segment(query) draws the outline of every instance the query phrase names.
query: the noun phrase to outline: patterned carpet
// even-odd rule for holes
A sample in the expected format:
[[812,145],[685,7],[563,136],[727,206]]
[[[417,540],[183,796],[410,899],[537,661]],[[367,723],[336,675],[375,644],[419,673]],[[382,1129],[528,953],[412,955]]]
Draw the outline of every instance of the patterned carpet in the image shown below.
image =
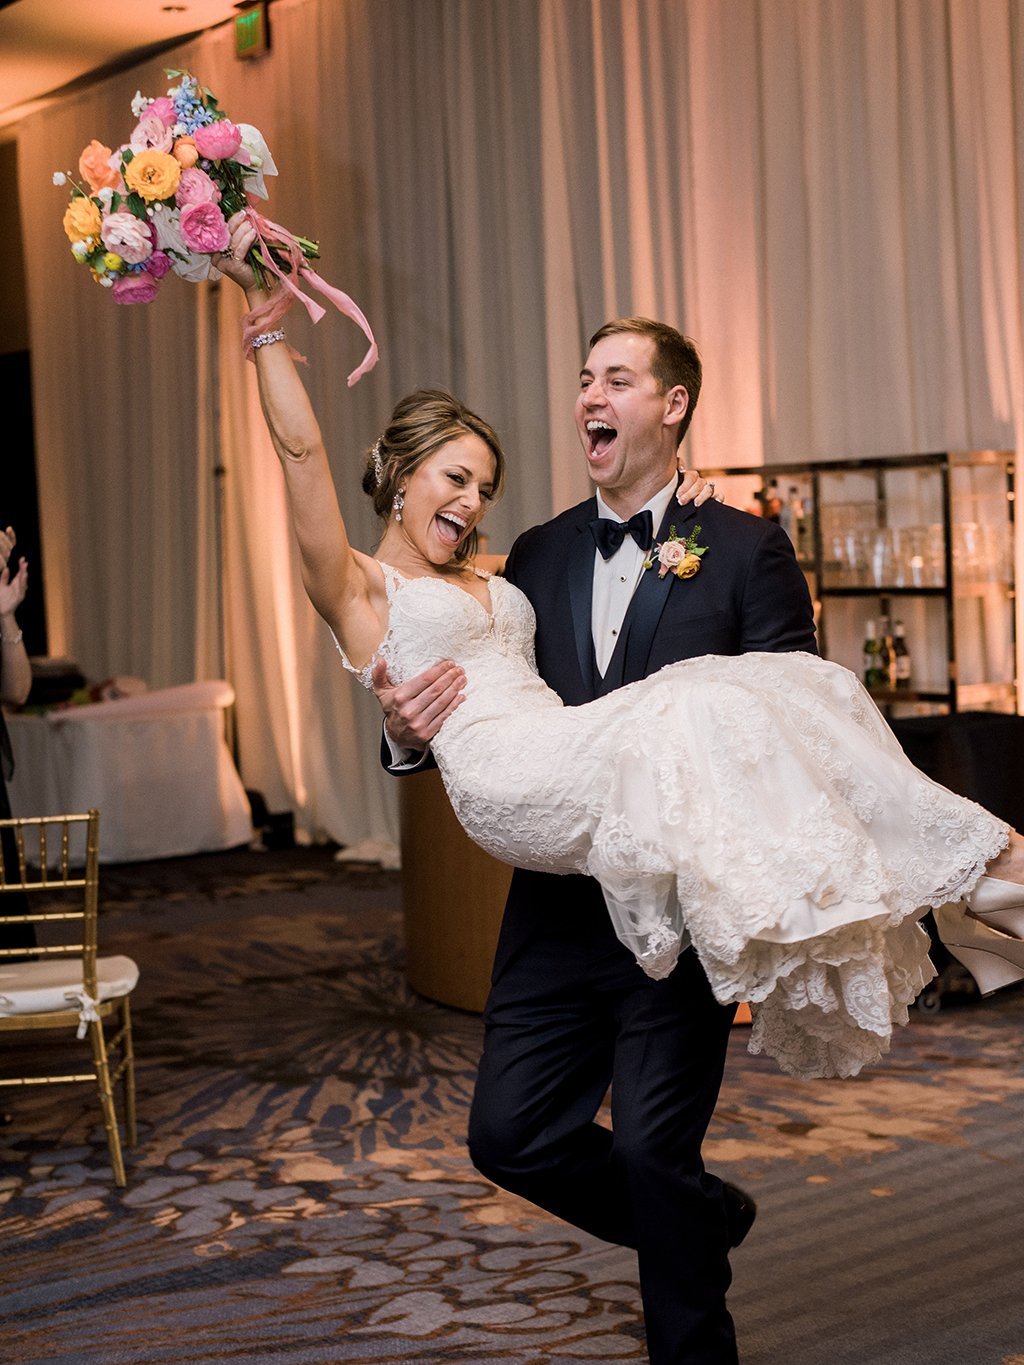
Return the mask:
[[[184,1365],[213,1361],[424,1365],[447,1361],[542,1365],[645,1361],[633,1257],[568,1229],[488,1185],[469,1166],[462,1143],[481,1032],[479,1019],[414,997],[402,981],[398,877],[334,863],[328,850],[240,852],[103,870],[103,943],[135,957],[143,973],[136,994],[140,1143],[128,1156],[128,1190],[112,1187],[98,1109],[82,1087],[4,1095],[11,1122],[0,1130],[0,1360],[26,1365]],[[989,1001],[953,994],[938,1015],[916,1016],[885,1065],[853,1082],[797,1082],[746,1052],[744,1030],[735,1030],[727,1079],[707,1150],[710,1164],[755,1193],[762,1216],[735,1260],[732,1305],[746,1365],[1024,1365],[1024,992],[1019,987]]]

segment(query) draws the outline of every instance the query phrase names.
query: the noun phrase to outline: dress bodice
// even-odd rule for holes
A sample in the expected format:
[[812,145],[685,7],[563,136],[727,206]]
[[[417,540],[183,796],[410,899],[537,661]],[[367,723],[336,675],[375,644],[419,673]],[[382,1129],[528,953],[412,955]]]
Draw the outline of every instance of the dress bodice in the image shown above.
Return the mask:
[[373,659],[362,669],[355,668],[338,645],[343,664],[366,688],[372,688],[372,669],[379,659],[385,660],[392,682],[403,682],[448,657],[462,665],[470,682],[481,669],[498,668],[504,673],[512,666],[536,676],[533,651],[535,620],[533,610],[525,596],[505,580],[477,570],[478,576],[488,582],[490,609],[469,592],[444,578],[408,577],[382,562],[389,612],[387,629]]

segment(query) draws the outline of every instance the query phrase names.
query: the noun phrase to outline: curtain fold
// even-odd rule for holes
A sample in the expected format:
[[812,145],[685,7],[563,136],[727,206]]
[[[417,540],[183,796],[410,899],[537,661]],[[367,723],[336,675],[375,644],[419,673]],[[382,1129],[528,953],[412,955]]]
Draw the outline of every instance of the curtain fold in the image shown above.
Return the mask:
[[300,352],[354,542],[370,549],[379,532],[360,487],[364,457],[398,396],[421,384],[450,386],[497,426],[510,449],[511,492],[491,516],[491,549],[507,549],[515,533],[588,492],[570,412],[587,336],[610,316],[639,311],[666,318],[697,339],[707,376],[688,446],[690,463],[712,466],[948,449],[1024,447],[1024,98],[1024,6],[1012,0],[570,0],[275,0],[272,54],[253,63],[235,61],[229,26],[51,105],[18,126],[19,195],[26,244],[40,492],[52,650],[74,656],[91,678],[136,672],[158,687],[224,672],[236,688],[239,759],[245,783],[297,812],[300,831],[346,841],[395,837],[395,784],[377,768],[378,709],[341,670],[328,633],[303,597],[277,468],[237,340],[242,301],[230,283],[196,287],[168,278],[153,306],[118,309],[71,259],[60,225],[65,195],[49,183],[93,136],[113,144],[130,132],[133,93],[162,94],[164,65],[193,68],[231,114],[263,129],[282,172],[271,185],[270,217],[322,241],[322,274],[357,298],[379,334],[382,363],[352,391],[343,380],[363,352],[359,331],[333,313],[315,328],[297,308],[284,324]]

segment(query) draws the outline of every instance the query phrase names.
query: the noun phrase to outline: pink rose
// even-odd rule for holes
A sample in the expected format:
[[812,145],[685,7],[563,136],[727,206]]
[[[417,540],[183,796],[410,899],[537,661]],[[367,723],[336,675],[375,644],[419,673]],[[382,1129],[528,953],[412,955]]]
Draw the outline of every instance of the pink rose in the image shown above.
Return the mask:
[[684,541],[676,540],[669,540],[662,544],[658,553],[658,560],[665,570],[673,569],[682,563],[688,552]]
[[166,96],[152,100],[145,110],[145,116],[159,119],[167,128],[171,128],[178,119],[173,101]]
[[102,221],[100,236],[107,250],[116,252],[127,264],[139,264],[149,259],[153,250],[153,237],[148,223],[127,212],[116,212],[105,215]]
[[207,254],[226,251],[229,242],[230,234],[222,213],[215,204],[204,202],[190,205],[182,209],[179,224],[180,235],[189,251]]
[[182,170],[178,188],[175,195],[176,203],[179,208],[184,208],[191,204],[206,202],[216,204],[221,201],[221,192],[211,177],[204,171],[194,166]]
[[225,119],[195,129],[193,137],[200,155],[211,160],[223,160],[231,158],[241,145],[242,139],[241,130],[229,120]]
[[156,279],[162,279],[171,269],[171,259],[167,254],[161,251],[154,251],[146,264],[146,271]]
[[147,112],[140,120],[130,137],[129,144],[133,152],[139,153],[151,150],[170,153],[173,145],[173,138],[169,129],[160,118],[153,116]]
[[110,291],[115,302],[119,304],[140,304],[153,302],[158,292],[158,286],[154,277],[145,271],[134,274],[127,274],[116,280]]

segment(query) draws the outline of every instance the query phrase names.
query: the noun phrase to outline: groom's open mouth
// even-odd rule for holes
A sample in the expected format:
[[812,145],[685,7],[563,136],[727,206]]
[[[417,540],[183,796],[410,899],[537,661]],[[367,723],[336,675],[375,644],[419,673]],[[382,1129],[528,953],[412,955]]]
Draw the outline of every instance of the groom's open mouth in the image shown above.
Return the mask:
[[435,515],[435,526],[439,537],[445,544],[453,547],[457,545],[465,531],[467,523],[453,513],[443,512]]
[[616,430],[605,422],[597,419],[592,419],[585,424],[588,435],[588,457],[592,460],[600,459],[615,440],[618,434]]

